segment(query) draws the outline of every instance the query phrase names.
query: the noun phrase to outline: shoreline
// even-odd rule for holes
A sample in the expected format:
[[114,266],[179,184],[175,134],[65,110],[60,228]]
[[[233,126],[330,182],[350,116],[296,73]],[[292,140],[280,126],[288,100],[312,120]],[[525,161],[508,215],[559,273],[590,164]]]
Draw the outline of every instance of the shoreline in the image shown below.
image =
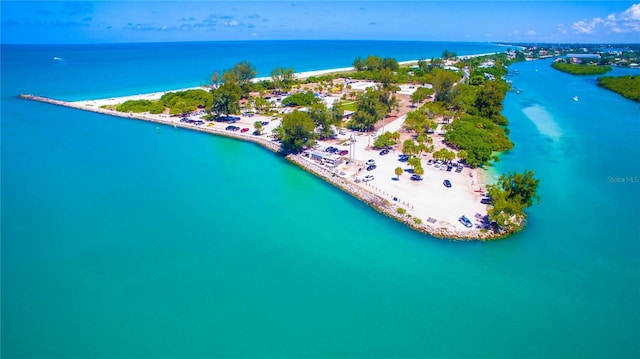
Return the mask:
[[[504,238],[512,233],[502,231],[498,232],[490,230],[473,228],[464,230],[456,228],[448,222],[441,222],[418,221],[408,211],[402,214],[398,212],[399,207],[405,209],[399,203],[409,204],[402,202],[398,203],[386,198],[390,193],[377,193],[371,188],[355,184],[340,175],[337,170],[332,171],[301,155],[290,154],[284,157],[290,162],[360,200],[382,214],[404,224],[417,231],[438,238],[456,240],[490,240]],[[201,126],[175,121],[165,114],[166,118],[156,115],[119,112],[115,110],[104,109],[94,105],[97,100],[69,102],[30,94],[22,94],[17,97],[22,99],[102,114],[126,119],[139,120],[221,136],[255,143],[277,154],[280,153],[280,146],[277,142],[270,140],[263,136],[257,136],[247,133],[232,132],[210,126]],[[112,98],[108,100],[121,100],[124,98]],[[480,179],[486,175],[481,170]],[[148,96],[148,94],[139,96]]]
[[[491,174],[485,169],[466,169],[464,176],[430,169],[420,187],[405,175],[402,180],[385,181],[384,173],[380,183],[353,181],[365,172],[359,173],[366,158],[350,159],[351,164],[339,167],[328,168],[301,154],[291,154],[284,156],[288,161],[358,199],[382,214],[404,224],[417,231],[438,238],[457,240],[487,240],[503,238],[513,233],[493,228],[487,228],[482,219],[486,214],[486,205],[479,206],[480,197]],[[270,139],[267,135],[257,136],[249,132],[229,131],[221,127],[219,122],[210,122],[204,125],[198,125],[179,121],[179,117],[171,116],[167,114],[127,113],[101,107],[107,105],[114,105],[132,99],[156,100],[167,93],[186,89],[154,92],[135,95],[78,101],[64,101],[36,95],[20,94],[18,98],[128,119],[140,120],[168,126],[206,133],[255,143],[277,154],[281,153],[280,143]],[[357,134],[353,142],[359,142],[357,152],[367,157],[378,154],[365,144],[372,141],[368,135]],[[339,72],[348,71],[353,68],[332,69],[295,73],[299,78]],[[466,212],[475,213],[471,221],[481,224],[470,228],[463,228],[458,222],[459,215]],[[404,115],[389,121],[385,120],[388,130],[399,129],[404,121]],[[451,179],[457,191],[441,192],[443,178]],[[254,120],[262,116],[251,119],[241,119],[240,124],[250,128]],[[376,159],[383,162],[393,161],[392,156],[383,156]],[[266,134],[275,126],[271,123],[264,128]],[[198,86],[187,89],[210,89],[205,86]],[[413,62],[408,60],[402,64]],[[469,56],[484,56],[484,54]],[[271,121],[266,117],[262,119]]]

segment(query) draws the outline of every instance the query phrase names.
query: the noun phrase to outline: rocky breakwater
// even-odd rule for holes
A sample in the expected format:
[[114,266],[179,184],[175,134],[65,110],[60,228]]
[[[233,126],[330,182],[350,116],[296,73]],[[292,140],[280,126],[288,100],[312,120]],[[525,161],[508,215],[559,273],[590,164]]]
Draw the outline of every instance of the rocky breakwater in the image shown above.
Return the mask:
[[407,225],[415,230],[438,238],[460,240],[490,240],[506,237],[509,233],[502,231],[478,229],[472,229],[466,230],[456,229],[454,225],[447,223],[429,223],[408,214],[406,209],[395,202],[390,201],[345,178],[327,168],[320,165],[300,155],[288,155],[286,158],[300,167],[348,193],[357,198],[381,213]]

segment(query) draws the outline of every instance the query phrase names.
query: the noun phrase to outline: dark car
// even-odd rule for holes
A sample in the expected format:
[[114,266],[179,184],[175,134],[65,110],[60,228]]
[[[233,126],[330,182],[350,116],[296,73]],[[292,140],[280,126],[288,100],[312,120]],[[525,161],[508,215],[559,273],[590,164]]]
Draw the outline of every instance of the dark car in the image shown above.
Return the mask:
[[405,154],[400,154],[398,160],[401,162],[407,162],[410,156]]
[[434,161],[433,159],[429,159],[427,162],[427,165],[431,165],[435,162]]
[[493,203],[491,198],[489,197],[483,197],[480,202],[483,204],[490,205],[494,204]]
[[448,188],[452,187],[452,185],[450,181],[446,179],[443,182],[444,186]]
[[270,124],[269,123],[268,121],[263,121],[261,122],[262,126],[266,126]]
[[371,171],[377,168],[378,167],[374,164],[369,166],[366,168],[367,171]]
[[423,177],[417,174],[413,174],[410,178],[410,179],[415,181],[419,181],[423,180]]
[[446,169],[446,171],[451,172],[453,168],[453,166],[449,165],[448,165]]
[[390,152],[389,149],[384,149],[378,154],[383,155],[385,155],[389,153]]
[[341,150],[337,153],[341,156],[344,156],[348,154],[348,150]]

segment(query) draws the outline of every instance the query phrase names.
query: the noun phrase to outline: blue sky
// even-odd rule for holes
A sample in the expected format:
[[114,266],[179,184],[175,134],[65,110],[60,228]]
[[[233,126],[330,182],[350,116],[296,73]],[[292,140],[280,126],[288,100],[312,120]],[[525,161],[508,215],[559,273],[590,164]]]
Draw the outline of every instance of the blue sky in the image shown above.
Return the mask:
[[386,1],[168,1],[13,1],[2,0],[1,5],[1,43],[26,43],[49,44],[237,40],[318,39],[409,40],[433,41],[575,42],[640,43],[640,2],[616,1]]

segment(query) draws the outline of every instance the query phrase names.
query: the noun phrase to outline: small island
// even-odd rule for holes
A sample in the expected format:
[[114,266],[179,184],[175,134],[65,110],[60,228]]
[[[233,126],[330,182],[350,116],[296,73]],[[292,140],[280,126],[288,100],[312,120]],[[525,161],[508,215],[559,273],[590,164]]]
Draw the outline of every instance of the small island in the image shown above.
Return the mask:
[[352,68],[296,73],[291,68],[274,68],[270,77],[256,78],[257,71],[251,63],[243,61],[226,70],[215,71],[207,84],[192,89],[107,99],[67,102],[28,95],[20,97],[121,117],[156,122],[174,127],[196,130],[257,143],[285,157],[302,168],[353,195],[377,210],[422,232],[441,238],[486,240],[504,237],[523,228],[526,222],[526,209],[538,199],[536,192],[539,182],[532,171],[503,174],[495,184],[486,186],[484,168],[497,158],[496,153],[509,150],[514,146],[508,137],[508,121],[501,113],[503,100],[510,86],[504,79],[509,63],[522,60],[519,50],[495,54],[459,57],[445,49],[441,57],[400,63],[394,59],[375,56],[354,59]]
[[628,75],[626,76],[613,77],[609,76],[603,77],[598,78],[597,85],[612,91],[620,94],[626,98],[640,103],[640,75],[632,76]]

